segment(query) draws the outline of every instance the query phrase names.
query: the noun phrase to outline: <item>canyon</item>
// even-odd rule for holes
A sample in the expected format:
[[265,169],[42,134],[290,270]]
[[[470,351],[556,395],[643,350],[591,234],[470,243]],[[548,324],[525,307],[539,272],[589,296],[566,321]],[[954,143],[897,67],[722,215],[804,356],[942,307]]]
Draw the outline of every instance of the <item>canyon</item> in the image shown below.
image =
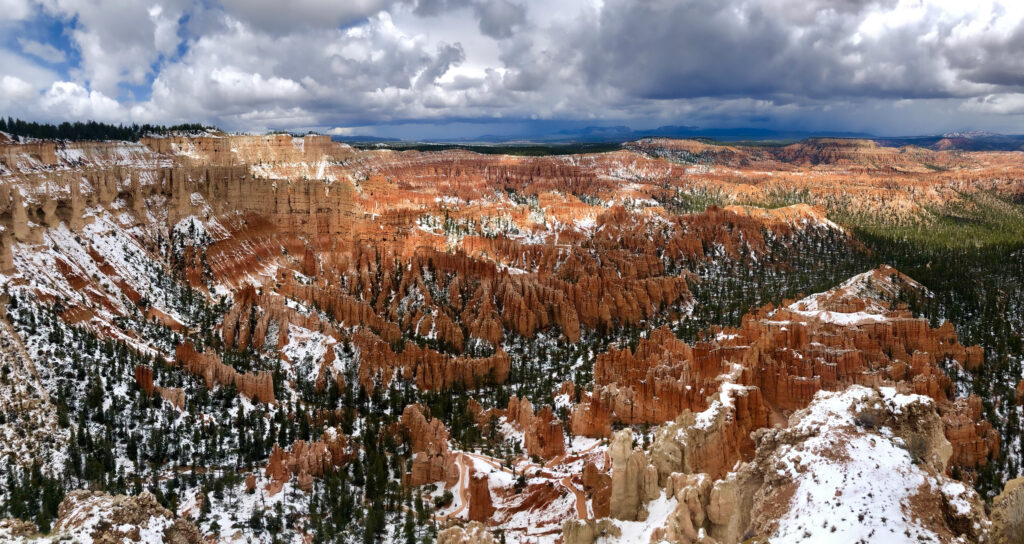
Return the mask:
[[[647,138],[606,153],[533,157],[452,150],[426,152],[352,147],[321,136],[206,134],[143,137],[139,142],[74,142],[0,138],[0,396],[4,502],[53,514],[0,520],[0,537],[21,542],[81,533],[106,542],[158,532],[169,542],[348,541],[358,535],[378,541],[601,543],[622,542],[869,541],[892,533],[894,541],[1014,542],[1024,533],[1020,438],[1005,431],[1020,417],[1020,359],[992,351],[1021,341],[1012,324],[981,346],[970,322],[953,322],[945,294],[879,258],[876,233],[918,233],[973,212],[1023,219],[1024,165],[1021,152],[969,152],[886,146],[870,141],[819,138],[775,147]],[[1020,307],[998,302],[989,311],[1012,318]]]

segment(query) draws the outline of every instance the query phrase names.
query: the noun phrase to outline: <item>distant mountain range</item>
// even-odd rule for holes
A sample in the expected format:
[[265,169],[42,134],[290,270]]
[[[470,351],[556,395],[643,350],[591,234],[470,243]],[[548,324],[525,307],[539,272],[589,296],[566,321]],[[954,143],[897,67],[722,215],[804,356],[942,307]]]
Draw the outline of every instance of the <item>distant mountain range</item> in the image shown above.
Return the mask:
[[834,137],[857,138],[869,137],[870,134],[850,132],[822,132],[788,131],[754,128],[705,128],[693,126],[680,126],[670,125],[653,129],[635,130],[625,126],[601,127],[586,127],[582,129],[561,131],[551,136],[552,140],[566,139],[583,142],[628,141],[650,137],[685,138],[707,138],[723,141],[753,140],[757,141],[772,140],[800,140],[812,137]]
[[[573,129],[566,129],[544,134],[484,135],[478,137],[451,139],[436,138],[416,141],[431,144],[470,144],[533,145],[622,143],[652,137],[688,139],[708,139],[725,142],[747,141],[770,142],[790,142],[820,137],[855,138],[872,140],[883,146],[901,146],[912,145],[937,150],[999,151],[1014,150],[1024,150],[1024,135],[1009,135],[987,132],[951,132],[939,135],[896,137],[880,137],[865,133],[836,131],[832,132],[824,131],[820,132],[750,128],[708,128],[670,125],[652,129],[634,130],[627,126],[590,126]],[[403,139],[356,135],[332,137],[335,141],[368,144],[377,143],[386,145],[412,142]]]
[[[844,132],[827,132],[785,131],[755,128],[704,128],[693,126],[664,126],[652,129],[634,130],[627,126],[588,126],[580,128],[566,129],[550,132],[535,132],[531,131],[512,135],[482,135],[477,137],[448,139],[440,138],[419,140],[424,143],[460,143],[535,144],[540,143],[553,144],[576,143],[620,143],[650,137],[685,138],[707,138],[723,141],[753,140],[758,141],[785,140],[800,140],[812,137],[830,137],[863,138],[872,136],[866,133]],[[353,135],[355,136],[334,136],[333,140],[343,142],[370,143],[378,142],[383,143],[405,141],[397,138],[387,138]]]
[[897,146],[912,145],[937,150],[994,151],[1008,151],[1017,150],[1024,151],[1024,135],[1009,135],[987,132],[952,132],[937,136],[910,137],[904,138],[880,138],[874,139],[881,145]]

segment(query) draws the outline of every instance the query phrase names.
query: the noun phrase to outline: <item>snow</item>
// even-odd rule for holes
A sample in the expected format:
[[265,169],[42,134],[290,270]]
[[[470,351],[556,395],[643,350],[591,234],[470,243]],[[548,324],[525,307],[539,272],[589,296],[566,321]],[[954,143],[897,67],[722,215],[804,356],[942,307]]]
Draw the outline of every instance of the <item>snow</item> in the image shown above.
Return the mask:
[[[823,322],[846,326],[881,322],[888,319],[889,301],[895,299],[899,293],[900,288],[889,276],[898,272],[889,267],[882,267],[853,276],[839,286],[825,292],[813,294],[789,305],[786,310],[796,314]],[[828,301],[848,297],[857,298],[869,303],[864,310],[855,312],[841,312],[826,310],[822,305]],[[922,292],[926,295],[931,294],[924,287],[909,278],[901,277],[901,281],[911,289]]]
[[577,229],[583,232],[588,233],[592,233],[597,225],[595,218],[589,216],[579,219],[577,219],[574,223]]
[[607,535],[597,539],[594,544],[629,543],[645,543],[652,542],[652,536],[655,530],[664,527],[669,517],[676,508],[678,502],[675,497],[667,498],[663,490],[661,496],[647,504],[648,516],[645,521],[615,521],[621,532],[621,536],[616,538]]
[[824,323],[830,323],[847,326],[856,325],[874,322],[881,322],[886,320],[885,316],[864,312],[859,312],[847,313],[828,311],[803,311],[790,308],[791,311],[807,317],[815,318]]
[[[316,382],[327,351],[336,343],[334,339],[319,332],[312,331],[294,324],[289,324],[288,342],[281,351],[294,366],[307,373],[306,379]],[[344,369],[335,368],[338,373]]]
[[[254,492],[246,493],[244,483],[225,489],[223,500],[214,500],[204,529],[208,529],[214,521],[220,529],[216,534],[216,542],[230,542],[249,543],[253,542],[268,543],[272,542],[270,535],[265,532],[256,533],[248,527],[248,520],[254,511],[273,513],[278,503],[300,511],[307,507],[308,495],[301,491],[293,481],[285,483],[281,491],[273,495],[267,494],[266,487],[271,481],[260,471],[255,471],[256,480]],[[199,515],[198,496],[203,490],[195,487],[192,494],[183,500],[178,509],[178,515],[195,520]],[[303,541],[300,536],[294,535],[286,541],[298,543]]]
[[[574,436],[567,449],[567,454],[571,455],[594,450],[605,441],[601,439],[579,436]],[[602,466],[600,463],[598,466]]]
[[175,225],[173,230],[176,237],[180,237],[180,239],[184,241],[185,245],[203,245],[204,241],[209,239],[209,235],[202,221],[193,214],[182,219]]
[[[750,387],[741,385],[735,383],[742,373],[743,367],[734,363],[729,373],[720,375],[716,379],[720,384],[716,397],[705,410],[696,414],[696,422],[694,427],[700,429],[707,429],[711,428],[722,412],[733,408],[733,396],[746,391]],[[685,431],[681,428],[679,436],[685,435]]]
[[556,411],[560,408],[564,408],[569,409],[573,406],[573,404],[568,394],[561,394],[554,397],[553,401],[553,405]]
[[903,408],[914,403],[932,404],[933,400],[926,396],[915,394],[898,394],[895,387],[881,387],[879,390],[889,409],[895,414],[902,414]]
[[[780,520],[772,541],[785,542],[873,542],[894,543],[927,541],[940,542],[939,537],[909,512],[910,500],[933,478],[912,461],[911,455],[892,438],[856,430],[850,407],[873,394],[870,389],[854,385],[843,393],[819,392],[796,427],[811,434],[798,446],[786,445],[780,446],[778,470],[797,484],[789,510]],[[919,400],[901,395],[892,395],[893,402],[902,406]]]
[[[709,429],[717,419],[718,415],[723,409],[723,405],[719,400],[715,400],[710,404],[709,408],[696,414],[696,421],[694,427],[700,429]],[[683,429],[680,430],[681,436],[683,436]]]
[[962,515],[967,515],[971,510],[971,505],[964,497],[967,493],[967,489],[965,485],[956,481],[949,481],[944,483],[941,489],[942,493],[954,508],[957,514]]

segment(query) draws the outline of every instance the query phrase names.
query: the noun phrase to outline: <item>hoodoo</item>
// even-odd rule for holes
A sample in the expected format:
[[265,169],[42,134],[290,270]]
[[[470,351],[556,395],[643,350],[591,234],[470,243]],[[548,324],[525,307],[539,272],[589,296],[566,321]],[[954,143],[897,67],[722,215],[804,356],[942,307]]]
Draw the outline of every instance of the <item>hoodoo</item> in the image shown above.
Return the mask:
[[[0,456],[0,541],[59,539],[103,541],[235,542],[240,541],[520,543],[873,541],[884,536],[907,542],[1016,542],[1022,527],[1020,472],[1022,252],[1016,249],[1024,170],[1011,152],[893,148],[878,142],[825,139],[775,146],[646,139],[600,153],[530,156],[451,149],[422,151],[351,147],[322,136],[256,135],[157,129],[136,141],[58,141],[4,136],[0,143]],[[950,223],[989,233],[961,244]],[[997,228],[962,217],[965,208],[999,218]]]

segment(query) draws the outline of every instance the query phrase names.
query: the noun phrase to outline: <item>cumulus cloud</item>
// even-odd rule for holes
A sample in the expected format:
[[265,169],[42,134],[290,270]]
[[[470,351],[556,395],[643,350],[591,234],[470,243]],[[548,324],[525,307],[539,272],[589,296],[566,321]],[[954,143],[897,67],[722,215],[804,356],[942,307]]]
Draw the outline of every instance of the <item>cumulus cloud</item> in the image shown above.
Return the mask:
[[30,55],[34,56],[51,64],[62,63],[66,61],[66,54],[59,49],[49,44],[45,44],[34,40],[19,38],[18,42],[23,52]]
[[964,103],[960,108],[964,111],[978,113],[1006,115],[1007,114],[1024,114],[1024,93],[1006,93],[972,98]]
[[33,9],[31,3],[27,0],[0,0],[0,22],[7,21],[19,21],[28,18],[32,13]]
[[[56,104],[75,104],[64,114],[122,115],[139,122],[204,121],[235,129],[366,126],[375,124],[477,119],[549,119],[692,124],[836,123],[833,129],[890,129],[894,111],[916,125],[905,131],[923,130],[930,117],[1012,127],[1006,116],[1021,115],[1020,98],[1024,91],[1024,3],[1010,0],[698,0],[687,1],[567,0],[555,4],[534,0],[356,0],[349,2],[297,0],[286,8],[268,0],[160,0],[147,5],[119,0],[39,0],[47,14],[61,19],[77,56],[21,35],[16,37],[23,53],[48,64],[77,61],[60,77],[19,55],[0,49],[0,74],[26,82],[33,90],[23,107],[53,116],[61,111]],[[38,10],[13,0],[0,0],[15,6],[9,12],[29,22]]]
[[41,0],[45,11],[68,23],[68,33],[81,56],[81,64],[75,72],[92,87],[110,96],[118,96],[121,84],[144,85],[162,56],[173,54],[181,40],[177,35],[179,21],[187,9],[192,7],[187,0],[165,0],[153,5],[140,2],[125,2],[121,0]]
[[44,94],[41,99],[42,108],[52,115],[58,115],[81,119],[90,119],[109,122],[124,122],[127,113],[119,102],[95,90],[91,91],[74,82],[66,81],[60,81],[53,84]]
[[4,75],[0,79],[0,102],[7,105],[21,101],[28,100],[34,96],[36,92],[32,85],[25,81],[15,76]]
[[438,79],[448,72],[451,67],[464,61],[465,55],[463,50],[460,44],[440,44],[437,49],[437,54],[417,78],[415,87],[419,90],[423,90],[436,83]]

